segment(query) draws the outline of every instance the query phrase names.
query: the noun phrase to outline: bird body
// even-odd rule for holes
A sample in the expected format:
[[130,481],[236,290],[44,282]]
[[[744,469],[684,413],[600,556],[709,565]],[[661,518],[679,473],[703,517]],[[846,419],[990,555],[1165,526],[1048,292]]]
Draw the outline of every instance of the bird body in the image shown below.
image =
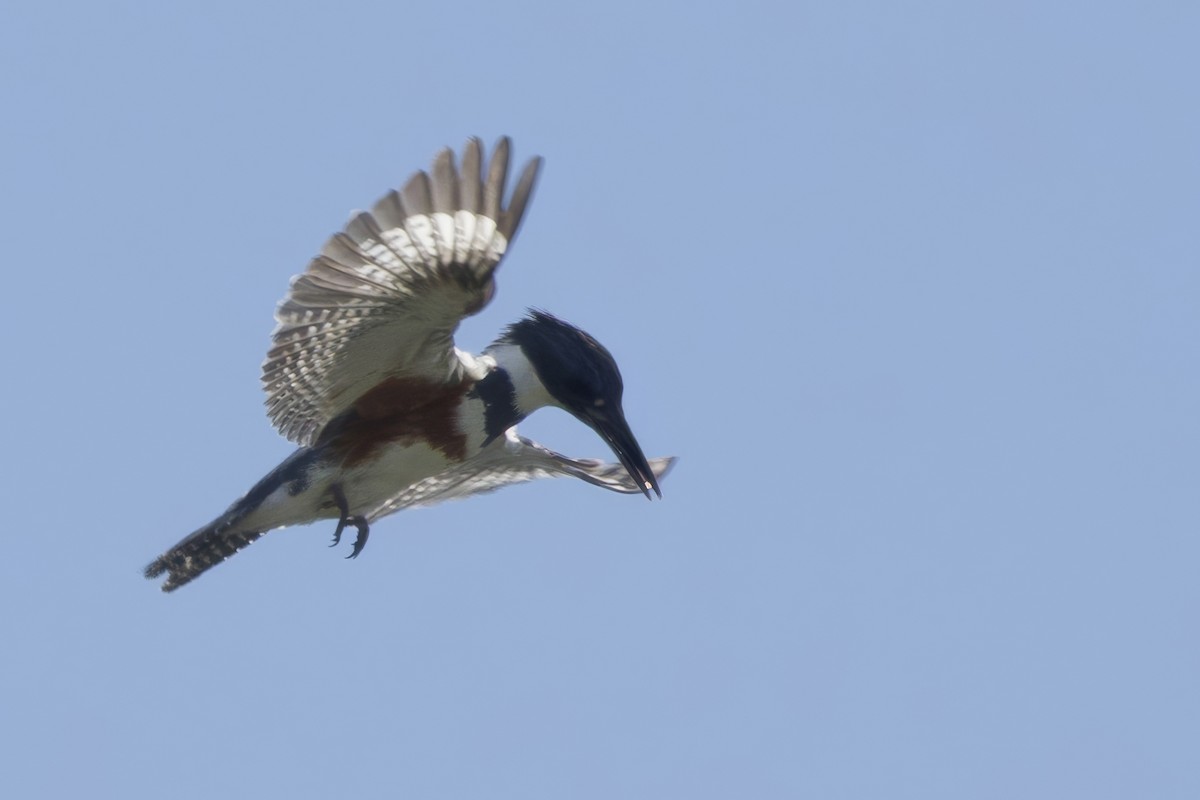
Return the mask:
[[[182,540],[145,568],[147,577],[167,576],[163,591],[176,589],[273,529],[325,519],[338,519],[334,544],[348,525],[358,529],[351,558],[362,552],[372,521],[398,510],[476,494],[541,477],[573,476],[618,492],[660,493],[658,481],[675,459],[646,459],[623,416],[621,376],[611,355],[588,334],[540,310],[510,326],[478,357],[454,347],[452,335],[461,319],[480,310],[494,294],[493,275],[519,225],[540,167],[539,158],[527,165],[507,206],[503,202],[509,144],[502,138],[485,172],[479,140],[468,141],[460,173],[448,149],[437,156],[431,174],[417,173],[401,192],[389,192],[370,212],[356,215],[294,282],[277,312],[278,325],[262,371],[269,415],[280,431],[301,446],[218,518]],[[616,453],[621,465],[565,457],[518,435],[515,425],[538,408],[557,405],[595,429]]]

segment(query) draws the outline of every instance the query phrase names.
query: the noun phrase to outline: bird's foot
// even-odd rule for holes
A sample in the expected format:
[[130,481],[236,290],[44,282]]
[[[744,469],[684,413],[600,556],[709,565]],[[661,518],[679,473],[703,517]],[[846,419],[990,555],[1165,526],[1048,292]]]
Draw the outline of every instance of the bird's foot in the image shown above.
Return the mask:
[[340,485],[335,485],[332,489],[332,495],[335,503],[340,513],[340,517],[330,547],[337,546],[340,542],[342,534],[348,524],[353,524],[358,532],[351,553],[347,558],[356,558],[365,546],[369,535],[369,526],[366,518],[360,515],[350,516],[349,507],[342,489]]

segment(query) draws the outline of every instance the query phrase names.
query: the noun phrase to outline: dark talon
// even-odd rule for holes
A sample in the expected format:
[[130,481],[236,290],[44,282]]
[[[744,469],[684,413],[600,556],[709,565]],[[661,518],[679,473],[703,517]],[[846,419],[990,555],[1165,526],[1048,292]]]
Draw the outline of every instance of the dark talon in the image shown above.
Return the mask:
[[338,546],[343,532],[348,523],[354,524],[359,531],[355,541],[351,555],[346,558],[356,558],[365,545],[369,531],[368,524],[365,518],[360,516],[350,516],[348,503],[340,485],[335,485],[330,489],[333,499],[340,513],[340,517],[330,547]]
[[356,527],[358,532],[351,554],[346,558],[356,558],[365,546],[369,533],[369,526],[367,520],[361,516],[356,516],[349,519]]

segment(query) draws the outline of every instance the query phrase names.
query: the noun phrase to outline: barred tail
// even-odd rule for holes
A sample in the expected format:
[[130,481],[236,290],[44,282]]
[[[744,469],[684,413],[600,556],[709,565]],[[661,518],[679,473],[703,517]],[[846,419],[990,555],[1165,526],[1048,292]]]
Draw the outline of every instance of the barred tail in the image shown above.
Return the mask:
[[247,546],[263,535],[264,531],[243,531],[234,529],[227,517],[223,516],[188,536],[156,559],[145,568],[144,574],[147,579],[154,579],[166,573],[167,577],[161,588],[165,592],[170,592],[186,584]]

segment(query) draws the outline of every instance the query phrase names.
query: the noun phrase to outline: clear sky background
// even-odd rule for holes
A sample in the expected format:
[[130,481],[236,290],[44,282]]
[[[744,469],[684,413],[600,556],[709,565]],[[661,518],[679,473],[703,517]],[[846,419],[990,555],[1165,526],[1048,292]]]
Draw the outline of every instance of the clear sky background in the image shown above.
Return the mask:
[[[634,3],[28,3],[0,12],[0,223],[4,244],[5,557],[0,562],[0,795],[5,797],[916,798],[1200,798],[1200,56],[1200,7],[1193,3],[1030,2]],[[657,503],[557,480],[380,521],[362,558],[327,549],[332,523],[274,533],[172,597],[139,576],[144,563],[222,510],[292,449],[267,423],[257,378],[278,298],[330,233],[449,144],[513,135],[518,160],[541,153],[547,166],[491,307],[460,330],[459,345],[476,350],[533,304],[577,323],[610,347],[625,373],[627,414],[648,454],[682,457]],[[521,430],[572,455],[607,454],[598,438],[563,413],[542,411]]]

